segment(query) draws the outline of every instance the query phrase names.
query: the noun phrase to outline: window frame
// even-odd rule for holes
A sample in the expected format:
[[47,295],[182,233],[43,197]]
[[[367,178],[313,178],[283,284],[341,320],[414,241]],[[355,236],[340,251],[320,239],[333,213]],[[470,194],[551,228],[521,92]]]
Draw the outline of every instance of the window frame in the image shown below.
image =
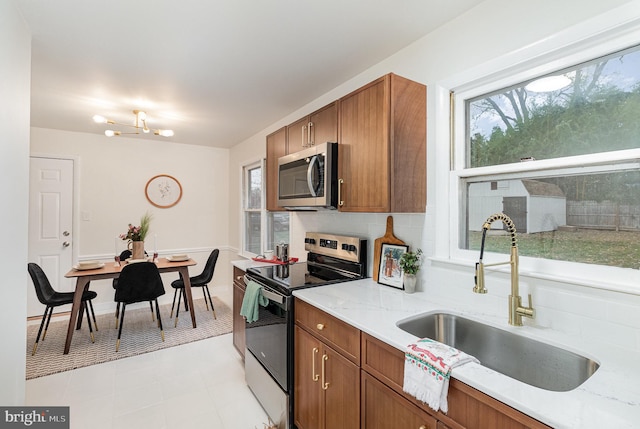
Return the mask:
[[[435,138],[437,142],[450,142],[447,154],[445,144],[435,146],[436,159],[448,159],[449,163],[438,162],[434,167],[436,183],[448,183],[448,187],[434,187],[436,206],[435,210],[436,236],[433,260],[473,266],[478,258],[477,251],[459,248],[463,225],[460,218],[465,203],[463,190],[466,182],[473,179],[484,180],[499,180],[521,177],[525,174],[544,175],[552,171],[568,171],[575,168],[587,168],[598,169],[617,162],[640,162],[640,149],[635,149],[544,160],[534,162],[467,168],[464,161],[467,153],[466,119],[466,100],[545,75],[640,43],[640,17],[635,10],[626,22],[620,22],[624,17],[620,8],[605,14],[598,20],[593,20],[563,31],[538,43],[498,58],[437,83],[430,92],[435,95]],[[520,275],[526,278],[560,281],[599,289],[614,290],[640,295],[640,270],[520,256]],[[501,262],[506,255],[487,252],[484,257],[485,263]],[[499,272],[509,268],[497,268]]]
[[[253,258],[261,255],[251,252],[246,248],[247,230],[246,220],[248,212],[260,213],[260,248],[263,252],[269,242],[269,236],[274,230],[274,218],[273,213],[266,210],[266,159],[262,158],[261,159],[248,161],[241,165],[241,179],[240,183],[241,189],[241,220],[240,224],[241,240],[241,248],[239,254],[246,258]],[[247,204],[249,196],[248,175],[249,170],[260,167],[262,175],[261,198],[261,204],[260,208],[251,209],[247,208]],[[290,226],[289,228],[289,238],[290,236]]]

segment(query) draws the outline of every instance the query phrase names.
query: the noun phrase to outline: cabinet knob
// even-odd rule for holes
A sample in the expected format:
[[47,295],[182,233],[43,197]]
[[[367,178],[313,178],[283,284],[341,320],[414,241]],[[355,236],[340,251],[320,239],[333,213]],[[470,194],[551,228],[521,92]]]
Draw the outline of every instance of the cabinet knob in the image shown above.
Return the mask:
[[430,428],[426,425],[422,425],[417,429],[428,429]]
[[243,276],[237,276],[236,279],[237,280],[239,281],[242,280]]
[[316,327],[317,327],[318,330],[323,330],[325,326],[324,324],[318,323]]

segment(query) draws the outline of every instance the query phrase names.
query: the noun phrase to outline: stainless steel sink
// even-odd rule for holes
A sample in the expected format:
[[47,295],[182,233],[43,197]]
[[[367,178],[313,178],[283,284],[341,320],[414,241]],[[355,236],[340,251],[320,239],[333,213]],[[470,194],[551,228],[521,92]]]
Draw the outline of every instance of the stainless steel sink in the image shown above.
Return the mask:
[[443,313],[432,313],[414,316],[400,321],[396,325],[401,329],[420,338],[429,338],[456,348],[476,357],[482,365],[527,384],[547,390],[560,392],[572,390],[579,386],[595,373],[599,366],[597,362],[569,351],[453,314]]

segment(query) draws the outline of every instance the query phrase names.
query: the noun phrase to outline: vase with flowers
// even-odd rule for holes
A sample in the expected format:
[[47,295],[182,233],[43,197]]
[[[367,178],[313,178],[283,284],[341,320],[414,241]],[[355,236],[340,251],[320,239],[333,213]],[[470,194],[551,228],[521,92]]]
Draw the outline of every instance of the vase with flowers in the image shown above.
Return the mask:
[[411,293],[415,292],[416,281],[417,281],[416,275],[419,270],[423,260],[423,254],[422,250],[418,248],[416,252],[407,251],[400,258],[399,264],[403,272],[403,279],[404,289],[406,293]]
[[144,259],[145,255],[144,246],[144,240],[148,233],[151,219],[151,215],[147,213],[141,217],[141,218],[139,227],[129,223],[127,232],[119,235],[122,240],[128,240],[128,247],[132,254],[132,259]]

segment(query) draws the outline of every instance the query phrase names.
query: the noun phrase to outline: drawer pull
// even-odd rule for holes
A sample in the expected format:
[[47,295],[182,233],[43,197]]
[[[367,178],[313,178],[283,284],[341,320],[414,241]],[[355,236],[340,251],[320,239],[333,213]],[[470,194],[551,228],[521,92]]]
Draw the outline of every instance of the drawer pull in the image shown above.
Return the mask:
[[318,323],[316,326],[318,330],[323,330],[325,326],[324,324]]
[[317,382],[319,378],[319,376],[320,375],[316,374],[315,363],[315,356],[318,352],[318,348],[314,347],[312,351],[312,381]]
[[328,356],[325,354],[323,354],[322,363],[322,388],[323,390],[327,390],[329,386],[329,382],[326,382],[325,379],[325,364],[328,359]]
[[417,429],[429,429],[427,425],[422,425]]
[[236,279],[237,280],[239,281],[243,279],[243,276],[237,276]]

